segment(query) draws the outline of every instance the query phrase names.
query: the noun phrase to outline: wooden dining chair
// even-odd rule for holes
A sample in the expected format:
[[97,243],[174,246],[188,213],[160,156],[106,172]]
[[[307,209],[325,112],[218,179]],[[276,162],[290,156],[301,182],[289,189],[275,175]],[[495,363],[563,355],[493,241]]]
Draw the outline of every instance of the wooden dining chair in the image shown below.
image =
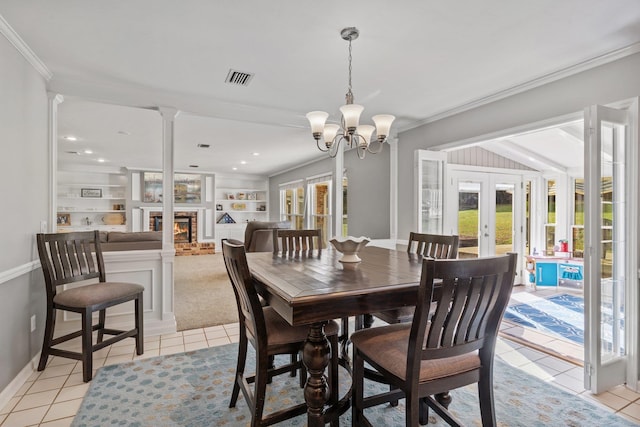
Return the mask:
[[[305,413],[307,409],[306,403],[300,404],[265,415],[263,411],[267,384],[275,376],[290,372],[292,368],[291,363],[278,367],[271,366],[273,356],[282,354],[297,355],[301,351],[309,331],[309,326],[292,326],[271,307],[261,305],[256,288],[256,283],[249,270],[244,245],[240,242],[223,239],[222,243],[223,255],[228,274],[233,287],[238,308],[240,331],[238,358],[234,384],[229,407],[235,407],[241,389],[251,411],[251,426],[265,426],[274,424]],[[328,379],[330,396],[329,403],[336,403],[338,399],[338,324],[331,320],[325,327],[325,332],[330,342],[331,354]],[[245,377],[245,371],[248,343],[254,347],[256,354],[255,375]],[[297,369],[303,368],[302,362],[296,358],[293,367]],[[254,382],[254,388],[249,387]]]
[[[106,281],[105,268],[100,244],[99,231],[38,234],[36,238],[39,256],[45,281],[47,298],[47,309],[45,330],[41,355],[38,367],[38,372],[45,369],[49,355],[81,360],[83,364],[83,382],[92,380],[92,357],[94,352],[123,339],[129,337],[135,338],[137,355],[143,354],[143,295],[144,287],[138,284]],[[105,328],[106,308],[127,302],[134,301],[134,328],[126,331]],[[81,314],[81,329],[54,339],[54,329],[57,310],[74,312]],[[82,349],[80,353],[54,347],[76,337],[82,337]],[[59,290],[59,286],[77,284],[79,281],[98,279],[98,283],[91,284]],[[92,315],[95,311],[99,313],[97,324],[92,325]],[[97,343],[93,344],[92,331],[97,331]],[[104,334],[114,336],[103,341]]]
[[310,255],[316,251],[320,254],[322,247],[322,229],[300,229],[296,230],[288,229],[274,229],[273,232],[274,253],[279,253],[289,256],[305,256]]
[[[493,360],[499,326],[507,306],[513,286],[517,259],[516,253],[496,257],[456,260],[424,260],[415,313],[412,322],[359,330],[351,335],[354,355],[353,409],[352,414],[353,425],[371,425],[362,411],[366,408],[405,397],[407,426],[419,426],[420,404],[426,404],[451,425],[458,426],[462,424],[432,395],[478,382],[482,426],[496,426],[493,396]],[[377,372],[379,381],[391,384],[393,388],[390,392],[364,397],[363,393],[365,362]],[[441,279],[441,292],[434,293],[434,279]]]
[[[459,238],[457,235],[440,235],[411,232],[407,249],[407,253],[411,253],[434,259],[457,259]],[[411,322],[413,318],[414,306],[408,306],[382,312],[373,313],[374,316],[390,324]],[[371,320],[365,320],[364,324],[371,324]]]

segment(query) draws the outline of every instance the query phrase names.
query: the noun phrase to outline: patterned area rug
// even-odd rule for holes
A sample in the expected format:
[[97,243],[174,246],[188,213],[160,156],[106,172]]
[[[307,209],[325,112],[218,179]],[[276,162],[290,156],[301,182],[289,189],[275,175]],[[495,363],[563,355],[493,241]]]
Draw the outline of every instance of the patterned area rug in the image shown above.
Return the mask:
[[505,314],[504,319],[523,326],[570,340],[580,345],[584,345],[584,301],[582,297],[568,294],[560,294],[545,299],[541,298],[531,302],[509,306]]
[[[95,376],[73,423],[72,427],[117,425],[134,426],[249,426],[250,417],[246,403],[241,395],[236,408],[228,409],[237,353],[237,343],[224,346],[205,349],[175,355],[163,356],[101,368]],[[501,361],[496,359],[494,384],[498,426],[630,426],[636,425],[587,401],[557,388]],[[265,408],[267,412],[299,402],[303,399],[297,380],[284,375],[277,378],[268,388]],[[453,402],[450,408],[467,426],[481,426],[476,385],[452,391]],[[366,412],[374,426],[405,426],[404,405],[401,401],[396,409],[383,404]],[[284,426],[306,426],[306,415],[278,424]],[[366,383],[365,396],[375,390],[387,390],[374,383]],[[346,373],[341,372],[341,392],[345,391],[350,380]],[[443,426],[447,424],[433,414],[430,418],[430,426]],[[340,425],[350,425],[350,410],[341,417]],[[253,353],[248,360],[253,361]]]

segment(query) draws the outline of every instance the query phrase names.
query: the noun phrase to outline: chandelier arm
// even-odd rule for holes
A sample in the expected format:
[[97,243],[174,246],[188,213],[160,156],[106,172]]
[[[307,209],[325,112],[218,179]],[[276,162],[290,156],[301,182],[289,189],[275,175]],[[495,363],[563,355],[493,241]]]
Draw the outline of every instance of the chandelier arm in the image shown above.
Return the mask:
[[335,158],[336,157],[342,141],[344,139],[342,135],[343,134],[338,133],[334,138],[332,142],[331,146],[329,150],[329,154],[331,158]]
[[[371,142],[367,148],[367,152],[368,151],[372,154],[377,154],[381,152],[383,150],[385,141],[380,141],[376,139],[376,140]],[[374,150],[371,148],[374,143],[374,142],[378,144],[378,149],[376,150]]]
[[317,141],[316,139],[317,147],[321,152],[328,152],[329,150],[330,149],[325,146],[324,148],[320,143],[320,140],[318,139]]

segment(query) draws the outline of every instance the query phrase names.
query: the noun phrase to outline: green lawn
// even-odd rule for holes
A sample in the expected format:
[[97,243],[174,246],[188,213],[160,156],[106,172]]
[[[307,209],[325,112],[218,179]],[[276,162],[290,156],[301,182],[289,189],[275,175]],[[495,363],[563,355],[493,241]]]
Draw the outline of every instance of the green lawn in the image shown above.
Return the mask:
[[[496,222],[496,244],[510,244],[512,241],[512,213],[510,205],[497,205]],[[476,238],[478,230],[478,210],[465,210],[463,211],[459,211],[458,232],[460,238]]]

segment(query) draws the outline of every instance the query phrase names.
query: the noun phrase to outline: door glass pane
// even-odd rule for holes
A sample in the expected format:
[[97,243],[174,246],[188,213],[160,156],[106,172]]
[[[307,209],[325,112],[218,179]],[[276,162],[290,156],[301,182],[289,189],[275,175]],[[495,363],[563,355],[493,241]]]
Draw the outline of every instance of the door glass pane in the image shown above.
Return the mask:
[[531,240],[531,192],[532,186],[531,181],[527,181],[525,187],[525,202],[526,200],[525,209],[525,237],[524,235],[525,243],[525,254],[531,254],[531,248],[530,244]]
[[623,130],[612,124],[603,123],[602,128],[600,194],[601,218],[601,252],[600,256],[601,276],[601,357],[602,363],[624,354],[624,303],[625,273],[624,257],[625,233],[624,211],[625,207],[624,190],[624,149]]
[[459,258],[477,258],[479,246],[479,233],[480,227],[479,219],[480,183],[474,182],[459,182],[458,193],[458,205],[459,213],[458,211]]
[[545,226],[545,254],[550,255],[554,255],[554,247],[556,243],[555,235],[556,217],[556,180],[551,179],[547,181],[547,220]]
[[421,193],[422,203],[421,207],[422,227],[422,233],[440,234],[442,231],[442,212],[443,206],[442,191],[443,185],[442,181],[443,173],[443,162],[438,160],[422,160],[422,175],[421,179],[422,183]]
[[501,255],[513,250],[513,226],[514,200],[515,184],[496,184],[496,190],[495,194],[496,200],[495,223],[495,255]]
[[310,185],[311,195],[311,212],[310,216],[311,222],[311,228],[319,228],[322,230],[323,242],[323,247],[326,247],[327,242],[331,239],[330,233],[331,211],[330,190],[331,182],[329,181]]

